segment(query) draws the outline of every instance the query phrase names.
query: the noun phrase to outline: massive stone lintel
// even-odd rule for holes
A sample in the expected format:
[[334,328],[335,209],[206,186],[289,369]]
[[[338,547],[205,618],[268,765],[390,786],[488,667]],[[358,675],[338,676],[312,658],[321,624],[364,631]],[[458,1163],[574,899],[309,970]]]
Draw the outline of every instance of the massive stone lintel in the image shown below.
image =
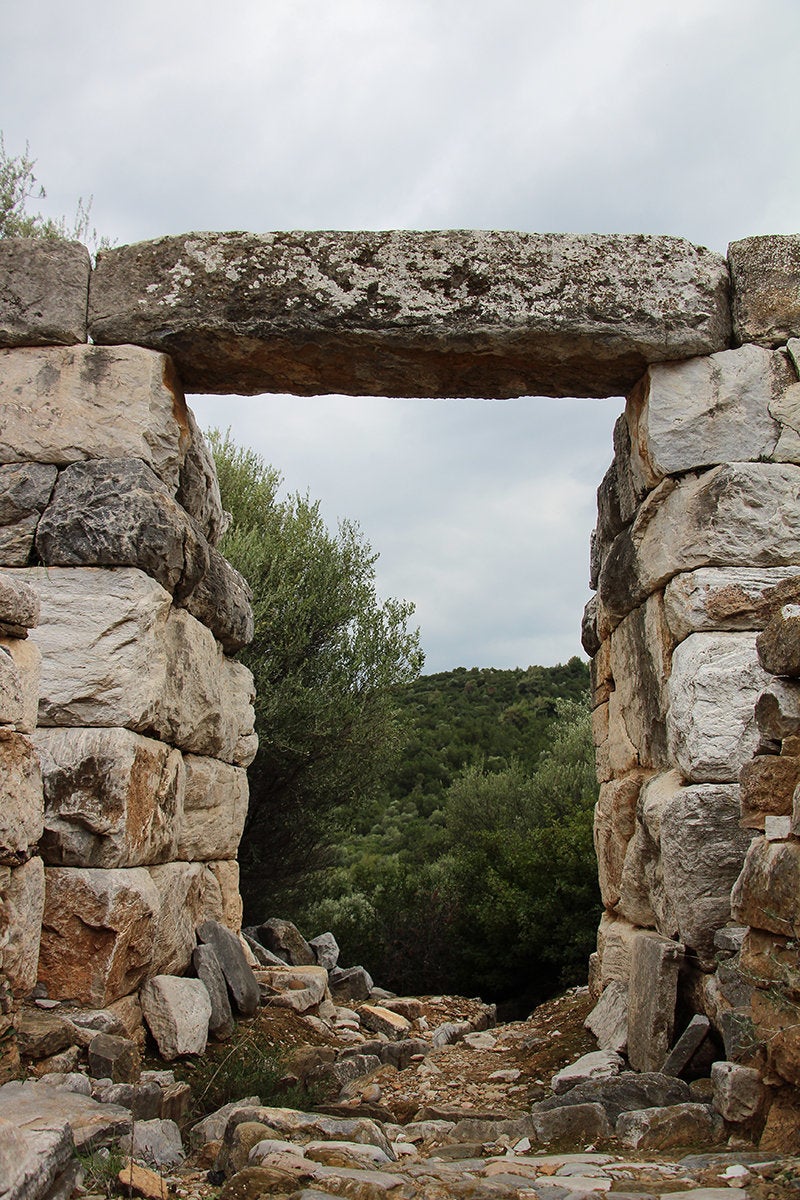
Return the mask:
[[603,396],[628,392],[649,363],[705,355],[728,347],[731,337],[727,266],[723,258],[678,238],[635,235],[564,235],[474,231],[394,232],[194,233],[108,250],[99,255],[90,290],[90,331],[95,343],[133,343],[171,353],[187,390],[241,393],[292,392],[301,395],[331,393],[500,398],[524,394]]

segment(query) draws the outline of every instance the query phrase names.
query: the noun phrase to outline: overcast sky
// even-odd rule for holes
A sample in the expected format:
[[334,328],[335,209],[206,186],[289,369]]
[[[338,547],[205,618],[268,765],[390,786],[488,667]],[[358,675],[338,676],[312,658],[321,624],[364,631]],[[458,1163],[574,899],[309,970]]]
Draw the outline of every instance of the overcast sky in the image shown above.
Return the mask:
[[[535,231],[670,233],[724,252],[727,242],[756,233],[800,232],[800,156],[797,152],[800,3],[796,0],[229,0],[143,0],[125,5],[96,0],[4,0],[0,47],[0,127],[11,155],[30,145],[51,214],[74,213],[77,197],[93,195],[93,223],[118,244],[192,230],[475,228]],[[611,428],[623,401],[521,399],[505,402],[268,397],[196,400],[200,423],[224,426],[282,470],[289,488],[321,497],[327,518],[355,518],[379,555],[380,590],[415,601],[429,671],[465,666],[549,664],[579,653],[580,612],[588,596],[588,536],[594,521],[595,489],[611,458]]]

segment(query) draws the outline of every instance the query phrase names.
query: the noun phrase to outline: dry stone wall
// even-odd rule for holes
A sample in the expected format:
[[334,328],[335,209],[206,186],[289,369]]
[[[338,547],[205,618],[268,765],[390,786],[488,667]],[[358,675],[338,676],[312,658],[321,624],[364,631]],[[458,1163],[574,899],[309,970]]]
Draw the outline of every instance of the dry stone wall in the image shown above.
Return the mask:
[[707,1014],[724,1057],[754,1063],[772,1080],[798,1084],[800,799],[800,399],[800,237],[754,238],[732,245],[727,260],[675,238],[396,232],[348,234],[192,234],[104,252],[92,270],[85,248],[69,243],[0,242],[0,748],[6,768],[0,827],[0,967],[7,992],[25,996],[37,980],[53,994],[96,1005],[119,1002],[150,978],[184,972],[205,917],[240,925],[235,854],[247,805],[246,767],[254,752],[251,678],[233,657],[253,633],[247,587],[215,549],[224,521],[211,462],[182,390],[468,396],[628,394],[614,437],[614,461],[598,491],[598,521],[591,548],[593,599],[584,617],[584,644],[591,657],[599,790],[595,834],[604,910],[590,984],[614,1015],[614,1043],[639,1070],[657,1069],[693,1013]]

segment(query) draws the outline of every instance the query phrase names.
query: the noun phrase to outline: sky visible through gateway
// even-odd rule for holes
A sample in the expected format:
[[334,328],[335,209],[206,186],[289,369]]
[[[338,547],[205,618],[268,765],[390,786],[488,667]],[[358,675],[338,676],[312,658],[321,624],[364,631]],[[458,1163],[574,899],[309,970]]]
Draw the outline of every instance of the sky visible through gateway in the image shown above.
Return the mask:
[[471,667],[549,665],[580,653],[580,617],[589,595],[589,538],[596,516],[596,488],[612,459],[611,432],[623,400],[524,398],[505,401],[399,399],[339,396],[305,397],[268,395],[253,397],[188,397],[202,428],[230,428],[235,442],[253,449],[283,473],[286,491],[309,491],[332,529],[342,517],[356,521],[379,556],[376,571],[379,594],[413,600],[426,654],[425,672]]

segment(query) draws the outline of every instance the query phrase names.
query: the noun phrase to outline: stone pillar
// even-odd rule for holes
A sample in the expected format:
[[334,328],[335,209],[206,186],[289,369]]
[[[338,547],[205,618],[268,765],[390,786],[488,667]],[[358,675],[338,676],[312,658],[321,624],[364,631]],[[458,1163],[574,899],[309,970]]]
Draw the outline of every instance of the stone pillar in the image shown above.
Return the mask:
[[[800,601],[800,395],[797,341],[787,340],[785,325],[797,335],[798,314],[776,320],[774,297],[738,301],[740,347],[680,363],[652,365],[629,396],[614,433],[614,461],[598,491],[598,522],[592,545],[592,585],[598,590],[584,618],[584,643],[592,662],[594,723],[600,793],[594,826],[604,910],[591,977],[596,994],[613,980],[630,981],[632,952],[641,931],[653,931],[686,947],[680,1000],[687,1008],[706,1009],[722,1035],[730,1012],[747,1004],[749,989],[729,966],[713,975],[725,936],[719,932],[734,920],[752,924],[752,912],[738,899],[731,912],[731,891],[744,865],[776,854],[749,843],[774,813],[788,829],[800,755],[793,740],[766,746],[753,712],[756,701],[770,679],[756,651],[757,635],[784,604]],[[749,288],[757,289],[757,255],[749,243],[730,248],[732,266],[747,249]],[[783,239],[792,243],[784,274],[800,276],[800,239]],[[746,324],[751,313],[770,313],[770,327]]]

